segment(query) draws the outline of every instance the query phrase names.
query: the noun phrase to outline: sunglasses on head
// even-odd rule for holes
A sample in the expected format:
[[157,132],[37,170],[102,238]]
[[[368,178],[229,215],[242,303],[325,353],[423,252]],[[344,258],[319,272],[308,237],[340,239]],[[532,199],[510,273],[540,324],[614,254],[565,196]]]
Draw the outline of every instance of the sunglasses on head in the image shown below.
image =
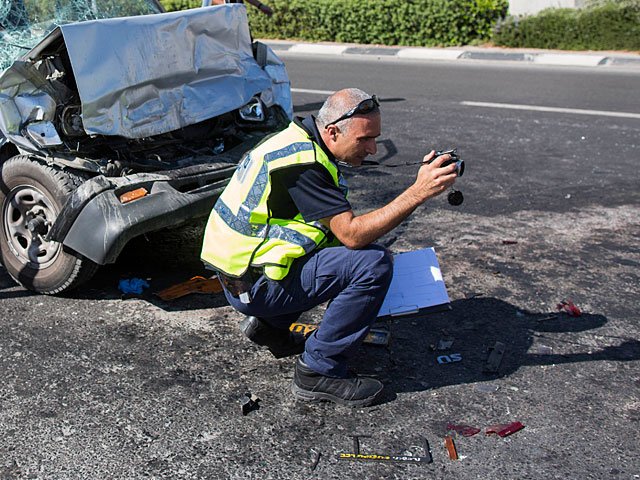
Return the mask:
[[377,96],[372,94],[372,97],[368,99],[363,100],[356,106],[340,117],[334,121],[327,123],[325,127],[336,124],[341,121],[352,117],[358,114],[368,114],[378,110],[380,104]]

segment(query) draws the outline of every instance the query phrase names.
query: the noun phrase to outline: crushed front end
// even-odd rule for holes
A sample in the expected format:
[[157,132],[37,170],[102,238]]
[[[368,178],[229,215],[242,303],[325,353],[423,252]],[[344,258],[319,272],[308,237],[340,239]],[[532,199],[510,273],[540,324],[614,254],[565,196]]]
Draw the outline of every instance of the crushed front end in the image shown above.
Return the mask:
[[[67,290],[85,280],[62,273],[49,282],[35,281],[47,269],[54,267],[57,256],[71,255],[76,263],[95,265],[114,262],[127,241],[138,235],[187,222],[206,216],[244,154],[266,136],[285,127],[292,115],[290,86],[284,65],[266,45],[251,42],[244,5],[225,5],[177,12],[85,21],[58,26],[23,57],[12,63],[0,76],[0,128],[4,136],[4,152],[17,151],[13,158],[4,158],[2,174],[3,228],[0,237],[3,265],[23,286],[50,294]],[[31,175],[36,186],[25,193],[13,179],[19,172],[22,177]],[[53,177],[54,181],[42,186],[42,177]]]

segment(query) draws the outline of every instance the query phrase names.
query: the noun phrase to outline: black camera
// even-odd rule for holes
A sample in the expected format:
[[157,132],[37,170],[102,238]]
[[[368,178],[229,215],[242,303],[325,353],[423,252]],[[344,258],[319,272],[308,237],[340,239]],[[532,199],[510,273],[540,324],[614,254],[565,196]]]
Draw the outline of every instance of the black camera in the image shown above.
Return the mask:
[[445,167],[453,163],[457,164],[456,165],[456,173],[459,178],[463,175],[465,167],[464,160],[460,159],[457,153],[457,149],[453,147],[453,149],[441,151],[436,151],[435,155],[433,159],[426,163],[430,163],[438,157],[447,154],[451,156],[451,158],[443,163],[440,168]]
[[[436,158],[442,155],[448,154],[452,157],[443,163],[440,168],[445,167],[455,162],[455,167],[457,176],[460,177],[463,175],[465,167],[464,162],[457,154],[457,149],[453,147],[453,149],[441,151],[436,151],[434,158],[426,163],[430,163]],[[462,192],[452,188],[447,197],[449,204],[453,206],[458,206],[462,204],[464,200]]]

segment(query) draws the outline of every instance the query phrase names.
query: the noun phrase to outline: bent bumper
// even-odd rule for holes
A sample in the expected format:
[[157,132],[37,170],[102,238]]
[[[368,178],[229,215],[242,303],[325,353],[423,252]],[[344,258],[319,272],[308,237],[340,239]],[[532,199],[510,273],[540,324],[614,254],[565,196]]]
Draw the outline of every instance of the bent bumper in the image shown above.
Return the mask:
[[[142,234],[168,227],[177,226],[193,219],[206,217],[235,170],[237,164],[225,162],[194,166],[169,171],[135,174],[124,177],[110,177],[98,176],[83,183],[70,197],[48,234],[48,239],[57,241],[98,264],[113,263],[129,240]],[[149,194],[128,203],[122,203],[119,198],[122,194],[143,187]]]

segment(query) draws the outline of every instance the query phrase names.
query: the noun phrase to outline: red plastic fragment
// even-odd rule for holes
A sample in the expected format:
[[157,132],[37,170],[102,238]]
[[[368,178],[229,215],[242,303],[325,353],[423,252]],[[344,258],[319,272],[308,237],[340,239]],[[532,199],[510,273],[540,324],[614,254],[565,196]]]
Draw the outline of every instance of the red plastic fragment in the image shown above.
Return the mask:
[[480,432],[480,429],[478,428],[467,425],[456,425],[448,423],[446,427],[448,431],[454,431],[460,434],[465,437],[469,437],[474,435]]
[[557,308],[560,312],[560,310],[564,310],[568,315],[576,317],[582,314],[581,310],[570,300],[564,300],[557,304]]
[[508,424],[499,424],[488,427],[485,433],[488,435],[495,433],[501,437],[505,437],[510,435],[526,427],[520,422],[513,422]]

